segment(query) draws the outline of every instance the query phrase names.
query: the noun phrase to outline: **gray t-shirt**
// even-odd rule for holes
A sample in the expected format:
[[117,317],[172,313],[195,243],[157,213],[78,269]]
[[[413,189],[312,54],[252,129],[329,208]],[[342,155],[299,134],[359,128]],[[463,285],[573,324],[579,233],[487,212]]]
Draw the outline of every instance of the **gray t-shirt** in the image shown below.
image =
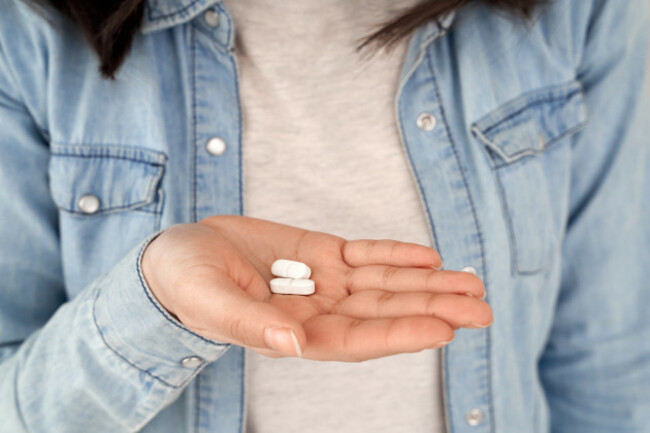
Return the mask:
[[[401,144],[394,111],[399,74],[408,40],[404,40],[395,50],[364,58],[354,50],[360,39],[405,8],[414,5],[417,0],[306,0],[291,2],[265,0],[225,0],[225,4],[234,18],[243,120],[244,215],[326,232],[349,238],[388,238],[430,245],[432,241],[421,200]],[[318,432],[444,432],[444,428],[439,351],[431,350],[357,363],[319,362],[292,358],[272,359],[246,351],[246,433]]]

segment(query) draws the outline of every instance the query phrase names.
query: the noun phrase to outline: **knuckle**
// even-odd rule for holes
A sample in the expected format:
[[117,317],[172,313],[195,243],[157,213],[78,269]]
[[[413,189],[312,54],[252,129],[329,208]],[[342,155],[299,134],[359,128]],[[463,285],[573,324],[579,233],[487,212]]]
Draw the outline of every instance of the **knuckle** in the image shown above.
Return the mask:
[[367,261],[371,261],[372,259],[377,246],[377,241],[375,240],[368,240],[366,244],[366,248],[365,252],[366,258]]
[[385,291],[381,291],[378,295],[377,299],[377,303],[380,304],[384,304],[388,303],[394,298],[395,294],[396,293]]
[[378,295],[376,301],[375,317],[382,317],[387,308],[389,303],[393,299],[395,294],[390,292],[385,291],[381,291]]
[[431,316],[436,315],[438,308],[439,302],[438,304],[439,297],[436,295],[430,295],[424,305],[424,310],[426,315],[430,315]]
[[390,286],[391,283],[398,271],[398,268],[388,266],[382,271],[381,288],[386,289]]
[[440,284],[439,275],[437,272],[432,270],[427,272],[424,282],[425,287],[428,289],[434,289],[438,288],[439,284]]
[[352,268],[348,268],[343,271],[343,286],[345,290],[348,295],[354,293],[357,281],[357,274],[356,269]]

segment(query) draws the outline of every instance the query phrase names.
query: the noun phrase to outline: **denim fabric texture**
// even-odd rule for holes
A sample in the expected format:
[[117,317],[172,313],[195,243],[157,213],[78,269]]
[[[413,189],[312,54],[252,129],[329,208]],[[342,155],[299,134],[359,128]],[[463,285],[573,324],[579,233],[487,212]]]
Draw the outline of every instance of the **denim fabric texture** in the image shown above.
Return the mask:
[[[650,432],[650,188],[650,107],[644,74],[648,41],[647,0],[558,0],[543,8],[529,25],[477,4],[417,29],[410,40],[397,91],[395,109],[396,120],[438,249],[448,270],[473,266],[484,282],[495,319],[491,328],[460,331],[444,352],[444,392],[448,433],[576,432]],[[165,313],[145,285],[139,266],[139,255],[153,235],[169,226],[215,215],[242,213],[241,117],[232,17],[218,0],[147,0],[144,25],[115,81],[101,79],[96,57],[72,23],[48,8],[18,0],[5,0],[0,7],[0,432],[241,432],[243,427],[243,348],[206,340]],[[223,138],[227,147],[222,155],[211,155],[204,146],[211,137]],[[428,112],[438,120],[434,130],[419,129],[415,119]],[[209,9],[219,13],[219,25],[212,28],[203,17]],[[199,366],[184,367],[180,361],[192,355],[204,359]],[[90,213],[79,201],[88,194],[98,199]]]

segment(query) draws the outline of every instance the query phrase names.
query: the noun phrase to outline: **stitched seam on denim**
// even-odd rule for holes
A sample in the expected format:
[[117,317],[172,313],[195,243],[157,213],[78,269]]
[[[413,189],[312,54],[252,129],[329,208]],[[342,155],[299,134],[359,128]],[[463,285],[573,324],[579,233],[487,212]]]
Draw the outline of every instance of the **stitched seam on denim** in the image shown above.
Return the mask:
[[195,383],[195,409],[194,407],[195,423],[194,427],[196,433],[200,433],[200,413],[201,415],[200,406],[201,397],[200,388],[200,375],[197,375]]
[[[136,210],[140,207],[151,203],[153,201],[143,200],[128,205],[106,208],[100,211],[90,214],[88,214],[57,205],[58,209],[69,214],[83,216],[89,218],[110,214],[125,210]],[[154,214],[155,212],[143,210],[138,210],[146,213]]]
[[[232,36],[233,26],[233,22],[230,18],[229,20],[228,31],[226,38],[226,51],[230,51],[230,47],[231,43],[232,42],[234,46],[234,41],[231,40]],[[224,14],[224,15],[229,16],[225,9],[222,5],[221,3],[215,3],[215,7]]]
[[190,46],[191,68],[190,66],[192,101],[192,142],[190,147],[192,152],[191,159],[191,166],[190,170],[192,179],[191,184],[190,210],[191,214],[191,222],[197,222],[197,161],[198,153],[197,148],[198,144],[197,125],[197,114],[196,64],[197,59],[196,52],[196,45],[195,30],[193,26],[189,26],[190,38]]
[[520,163],[522,159],[531,156],[541,154],[549,150],[553,144],[563,138],[572,134],[586,125],[588,121],[585,121],[568,131],[561,137],[556,140],[551,142],[541,151],[522,156],[512,161],[497,165],[493,165],[500,195],[500,199],[502,207],[507,223],[512,256],[511,261],[512,270],[514,275],[523,276],[535,275],[548,270],[551,264],[550,250],[543,259],[543,263],[533,269],[527,270],[520,269],[519,256],[519,251],[517,247],[516,235],[508,203],[507,194],[501,180],[500,169],[516,163]]
[[[145,206],[141,207],[134,208],[132,211],[146,214],[159,216],[160,212],[160,211],[156,209],[152,210],[144,209]],[[154,202],[150,203],[153,204],[153,203]],[[157,230],[158,229],[154,230],[157,231]]]
[[[447,376],[444,382],[446,389],[445,393],[447,397],[445,403],[447,406],[447,414],[452,415],[455,409],[452,404],[452,399],[450,398],[451,394],[448,365],[449,367],[449,350],[445,347],[443,350],[445,358],[445,373]],[[433,82],[434,92],[437,96],[437,88],[436,90],[437,83],[433,74],[433,69],[432,65],[429,65],[429,68]],[[451,419],[447,419],[447,425],[450,431],[446,433],[454,433],[454,424]],[[443,108],[440,100],[438,99],[438,104],[442,113]],[[437,236],[435,236],[436,240],[436,249],[439,251],[437,240]],[[428,50],[423,54],[429,57]],[[433,231],[433,222],[431,222],[432,228]],[[430,58],[428,62],[433,62]],[[445,122],[444,115],[443,116],[443,122]],[[427,208],[428,213],[428,204],[426,204]]]
[[[139,162],[144,162],[152,164],[162,165],[167,161],[168,157],[165,152],[155,150],[139,146],[133,146],[111,143],[94,143],[90,145],[86,143],[74,143],[52,142],[50,148],[53,155],[67,156],[92,157],[102,157],[132,159]],[[144,157],[139,159],[138,158],[119,155],[121,153],[139,153]]]
[[[424,191],[423,184],[417,172],[414,167],[414,163],[413,158],[408,146],[406,144],[406,137],[402,129],[402,125],[404,125],[404,119],[399,101],[402,89],[400,88],[397,100],[398,106],[399,125],[398,126],[401,136],[402,136],[403,146],[409,160],[410,169],[418,186],[420,198],[421,201],[424,205],[425,210],[431,229],[436,250],[439,251],[438,238],[435,228],[435,224],[427,201],[424,197]],[[411,69],[413,72],[416,68]],[[408,82],[408,79],[404,82],[404,83]]]
[[[545,254],[542,264],[535,269],[529,270],[520,270],[519,268],[518,251],[516,247],[516,237],[514,229],[514,225],[511,220],[510,215],[507,210],[507,202],[505,189],[502,185],[497,169],[497,181],[498,181],[502,196],[502,200],[505,206],[504,211],[508,217],[508,224],[512,225],[511,232],[512,239],[511,243],[513,250],[513,274],[521,276],[526,276],[538,274],[546,271],[552,266],[552,257],[551,259],[552,250],[549,246],[548,250]],[[552,152],[552,149],[548,150]],[[505,165],[501,167],[508,166]]]
[[[470,205],[479,242],[479,246],[483,271],[483,275],[487,275],[484,242],[476,211],[476,207],[474,203],[466,176],[461,164],[458,152],[446,116],[444,105],[438,89],[438,84],[433,64],[433,60],[430,51],[427,54],[429,67],[432,79],[433,89],[439,104],[442,121],[451,145],[465,188]],[[490,413],[490,424],[492,433],[496,431],[494,416],[494,404],[492,400],[493,393],[492,384],[491,358],[489,345],[490,341],[489,332],[485,329],[485,342],[486,362],[488,373],[487,381],[488,395],[488,405]],[[487,279],[486,277],[484,282],[486,293],[489,293]]]
[[245,374],[246,362],[245,349],[240,347],[241,353],[241,373],[240,378],[241,376],[240,383],[240,410],[239,431],[243,433],[244,421],[245,399]]
[[209,344],[216,347],[222,348],[228,346],[228,344],[217,343],[212,341],[177,323],[169,317],[167,312],[162,309],[151,297],[148,292],[146,284],[144,281],[140,264],[142,255],[144,251],[147,244],[145,243],[141,248],[138,254],[136,265],[137,272],[140,283],[144,293],[151,303],[163,316],[167,321],[176,327]]
[[[524,157],[531,155],[535,155],[543,153],[554,144],[569,135],[579,130],[587,124],[586,120],[578,123],[572,127],[567,129],[558,135],[549,140],[544,142],[542,148],[530,148],[519,151],[512,154],[502,153],[507,156],[507,164],[512,163]],[[485,138],[497,148],[501,149],[501,146],[499,146],[491,140]]]
[[[496,154],[503,160],[508,164],[509,159],[508,155],[493,141],[486,137],[480,129],[475,125],[471,126],[471,131],[475,138],[479,140],[485,149],[486,148],[490,152]],[[488,155],[493,162],[494,159],[488,154]]]
[[425,43],[420,43],[417,56],[405,75],[398,85],[398,90],[396,95],[395,104],[397,115],[399,120],[398,125],[398,131],[400,138],[400,143],[408,158],[410,171],[418,186],[418,194],[420,202],[424,205],[425,212],[428,219],[434,246],[438,252],[440,250],[435,226],[429,206],[424,196],[423,184],[414,166],[413,158],[406,141],[406,135],[403,130],[404,120],[401,108],[400,98],[404,88],[426,55],[428,45],[436,40],[440,36],[438,31],[439,27],[437,25],[433,32],[425,41]]
[[[588,119],[585,120],[568,129],[561,134],[544,143],[544,146],[540,149],[526,149],[510,155],[507,154],[492,140],[483,135],[482,131],[478,127],[474,126],[472,130],[479,139],[489,143],[486,147],[487,147],[499,156],[504,162],[500,164],[495,163],[495,167],[498,168],[512,164],[526,157],[541,154],[545,152],[556,143],[580,130],[588,124]],[[493,149],[494,146],[498,149]]]
[[163,176],[164,172],[164,166],[158,170],[155,176],[151,178],[147,192],[146,197],[148,197],[148,202],[152,203],[156,200],[156,191],[157,187]]
[[[415,59],[407,71],[404,75],[404,78],[399,80],[397,93],[395,94],[399,95],[406,83],[413,73],[417,67],[421,62],[426,50],[427,45],[435,40],[437,36],[434,31],[434,34],[430,36],[423,42],[421,42],[418,48],[418,53]],[[424,26],[429,25],[425,24]]]
[[[159,231],[161,225],[163,205],[165,197],[162,188],[158,188],[157,193],[158,196],[159,194],[159,199],[157,204],[156,206],[155,213],[156,217],[154,225],[154,231]],[[147,212],[149,211],[144,211]]]
[[[511,113],[503,114],[505,117],[496,116],[496,118],[490,126],[482,130],[485,135],[497,127],[520,114],[525,110],[554,101],[564,101],[569,102],[576,94],[580,94],[581,90],[577,89],[569,93],[560,95],[550,94],[531,99],[530,102]],[[515,105],[519,98],[525,98],[525,94],[510,102],[505,102],[506,106],[511,104]],[[480,128],[480,124],[483,122],[483,118],[474,124]],[[506,107],[500,108],[505,109]],[[490,114],[488,114],[489,119]]]
[[157,16],[153,14],[153,10],[150,8],[148,8],[148,14],[147,14],[150,20],[162,20],[181,13],[189,9],[197,3],[201,1],[202,0],[193,0],[191,3],[175,11],[167,13],[168,14],[157,15]]
[[[155,200],[155,190],[153,195],[152,190],[157,186],[162,177],[164,166],[155,166],[159,168],[157,173],[153,175],[146,192],[144,199],[131,203],[125,205],[108,207],[102,209],[92,214],[88,214],[74,210],[76,207],[66,207],[57,204],[57,208],[68,213],[78,215],[84,215],[89,217],[103,215],[109,213],[114,213],[121,210],[136,209],[145,205],[152,204]],[[139,211],[154,214],[158,212],[145,210]]]
[[519,271],[518,256],[518,251],[516,247],[516,243],[514,230],[514,226],[510,212],[506,195],[501,178],[501,176],[497,170],[495,170],[496,179],[500,197],[501,207],[506,220],[506,223],[508,232],[508,236],[511,252],[511,265],[513,274],[517,276]]
[[144,370],[133,363],[124,356],[115,350],[106,340],[97,321],[96,312],[96,305],[100,292],[97,288],[96,291],[93,302],[93,320],[96,329],[106,347],[118,357],[132,367],[146,374],[154,379],[159,381],[165,385],[172,388],[177,389],[178,387],[166,381],[160,377],[152,373],[148,370]]
[[519,109],[511,113],[509,113],[504,117],[497,120],[484,130],[482,131],[486,134],[506,122],[516,117],[523,112],[529,109],[551,102],[563,100],[568,102],[573,96],[579,93],[579,91],[576,91],[571,94],[565,95],[562,97],[549,96],[548,98],[543,98],[538,100],[532,101]]
[[68,141],[56,140],[51,142],[54,147],[63,151],[62,153],[88,152],[109,151],[141,152],[145,154],[164,155],[164,152],[157,150],[141,146],[135,146],[127,143],[98,141],[92,140],[78,142],[76,141]]
[[568,129],[563,133],[545,143],[544,149],[538,153],[541,153],[551,147],[555,143],[580,130],[585,127],[588,123],[588,121],[586,118],[585,120],[577,124],[573,127]]
[[[203,20],[201,20],[196,22],[195,21],[196,29],[208,37],[213,41],[217,41],[218,42],[218,38],[215,37],[215,35],[218,30],[208,26]],[[229,51],[227,46],[228,42],[225,47],[221,43],[215,43],[213,46],[216,50],[225,55],[229,55]],[[214,8],[223,11],[218,4],[213,4]],[[229,40],[230,34],[230,28],[228,31],[227,39]]]
[[230,53],[230,57],[232,62],[235,73],[235,90],[238,121],[237,141],[238,143],[238,172],[239,198],[239,214],[243,215],[244,211],[243,192],[243,154],[242,131],[243,127],[242,120],[242,115],[240,95],[239,70],[237,60],[234,54]]
[[122,160],[139,163],[151,165],[157,167],[161,167],[165,164],[161,162],[157,162],[145,161],[145,160],[127,157],[106,155],[89,155],[69,154],[65,153],[51,152],[51,156],[57,157],[68,158],[96,159],[100,160],[103,159],[109,159]]

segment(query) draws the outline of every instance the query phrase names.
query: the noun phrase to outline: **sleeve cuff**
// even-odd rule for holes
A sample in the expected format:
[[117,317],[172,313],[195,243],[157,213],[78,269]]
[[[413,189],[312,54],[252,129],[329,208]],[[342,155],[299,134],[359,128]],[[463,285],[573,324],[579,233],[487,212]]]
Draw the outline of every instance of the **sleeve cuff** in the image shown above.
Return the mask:
[[131,251],[114,268],[95,283],[96,287],[93,312],[95,324],[105,344],[115,353],[132,366],[174,387],[182,386],[207,364],[216,360],[225,353],[230,344],[211,340],[194,333],[170,315],[157,301],[148,287],[142,274],[140,265],[143,252],[147,245],[161,233],[159,232],[151,236]]

